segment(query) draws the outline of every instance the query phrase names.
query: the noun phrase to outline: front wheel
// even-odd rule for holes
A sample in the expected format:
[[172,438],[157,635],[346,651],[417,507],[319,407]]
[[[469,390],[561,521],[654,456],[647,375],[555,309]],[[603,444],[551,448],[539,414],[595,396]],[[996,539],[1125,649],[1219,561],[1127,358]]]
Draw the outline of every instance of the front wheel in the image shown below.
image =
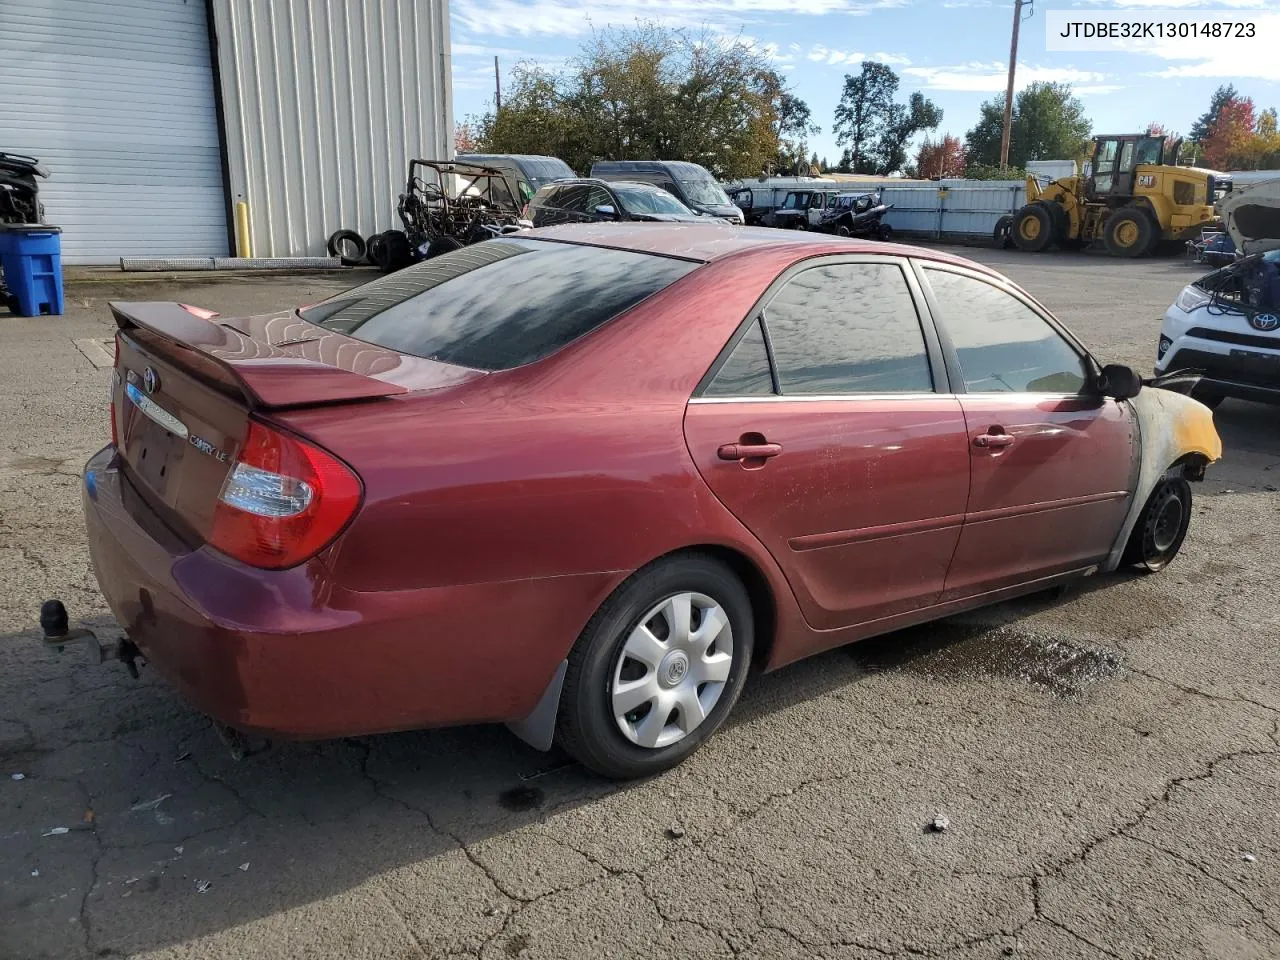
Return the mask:
[[1176,557],[1185,539],[1191,519],[1192,495],[1190,485],[1180,471],[1175,470],[1166,475],[1152,492],[1132,533],[1123,558],[1124,563],[1152,573],[1162,570]]
[[686,555],[658,562],[634,575],[616,591],[589,622],[569,656],[557,728],[557,740],[566,751],[595,772],[616,779],[642,777],[672,768],[691,754],[722,725],[741,692],[752,659],[754,636],[750,602],[741,581],[728,569],[708,556]]

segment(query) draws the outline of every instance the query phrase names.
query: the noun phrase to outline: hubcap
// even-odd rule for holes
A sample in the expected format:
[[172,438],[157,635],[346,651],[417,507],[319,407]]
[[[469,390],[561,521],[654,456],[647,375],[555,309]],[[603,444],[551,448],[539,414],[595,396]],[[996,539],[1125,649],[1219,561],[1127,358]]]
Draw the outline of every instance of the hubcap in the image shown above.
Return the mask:
[[1158,555],[1166,553],[1174,544],[1181,528],[1183,517],[1183,509],[1180,499],[1171,494],[1160,506],[1153,522],[1151,539],[1153,548]]
[[645,748],[661,748],[678,742],[698,728],[714,708],[725,688],[733,662],[733,638],[728,616],[716,601],[705,595],[689,592],[666,598],[649,610],[627,637],[614,668],[610,697],[616,724],[629,741]]
[[1124,247],[1130,247],[1136,242],[1139,230],[1137,224],[1132,221],[1127,220],[1118,225],[1116,232],[1117,242]]
[[1019,228],[1024,239],[1031,240],[1038,238],[1040,231],[1040,224],[1038,219],[1033,216],[1028,216],[1022,220]]

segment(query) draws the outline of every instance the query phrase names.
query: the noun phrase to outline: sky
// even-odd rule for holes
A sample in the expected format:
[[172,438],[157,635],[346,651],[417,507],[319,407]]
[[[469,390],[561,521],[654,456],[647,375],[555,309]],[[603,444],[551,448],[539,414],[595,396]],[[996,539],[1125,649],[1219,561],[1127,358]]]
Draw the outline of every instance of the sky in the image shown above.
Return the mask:
[[[564,66],[594,30],[646,21],[743,38],[766,52],[796,94],[806,101],[823,132],[810,138],[811,149],[835,162],[841,153],[831,129],[845,74],[857,72],[864,58],[890,64],[901,78],[900,99],[919,89],[944,111],[940,132],[961,136],[976,122],[981,101],[1003,94],[1006,85],[1014,0],[590,0],[450,0],[455,120],[492,109],[494,92],[493,56],[499,56],[503,77],[517,61],[534,61],[553,68]],[[1016,87],[1036,81],[1068,81],[1083,102],[1095,133],[1136,133],[1155,120],[1172,132],[1187,133],[1219,84],[1232,83],[1261,109],[1280,105],[1280,0],[1036,0],[1021,25]],[[1123,50],[1051,50],[1047,34],[1050,11],[1084,15],[1132,10],[1151,21],[1172,10],[1196,18],[1217,13],[1254,24],[1255,40],[1155,42]]]

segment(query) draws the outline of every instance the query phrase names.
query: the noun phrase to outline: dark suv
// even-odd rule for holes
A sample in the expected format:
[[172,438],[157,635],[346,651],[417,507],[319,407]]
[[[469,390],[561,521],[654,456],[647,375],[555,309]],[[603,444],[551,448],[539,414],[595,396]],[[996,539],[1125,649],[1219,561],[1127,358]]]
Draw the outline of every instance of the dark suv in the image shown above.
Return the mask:
[[554,182],[539,189],[528,205],[525,216],[537,227],[586,222],[617,221],[684,221],[705,223],[717,221],[713,218],[696,214],[665,190],[647,183],[581,178]]

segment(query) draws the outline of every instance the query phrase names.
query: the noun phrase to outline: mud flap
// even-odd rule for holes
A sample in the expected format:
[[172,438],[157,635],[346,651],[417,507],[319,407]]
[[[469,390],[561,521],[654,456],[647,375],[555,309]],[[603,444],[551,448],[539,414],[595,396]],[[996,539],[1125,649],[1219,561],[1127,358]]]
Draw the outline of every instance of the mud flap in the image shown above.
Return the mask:
[[523,719],[506,723],[507,728],[519,738],[536,749],[544,752],[550,750],[553,742],[560,697],[567,670],[567,658],[559,664],[554,675],[534,709]]

